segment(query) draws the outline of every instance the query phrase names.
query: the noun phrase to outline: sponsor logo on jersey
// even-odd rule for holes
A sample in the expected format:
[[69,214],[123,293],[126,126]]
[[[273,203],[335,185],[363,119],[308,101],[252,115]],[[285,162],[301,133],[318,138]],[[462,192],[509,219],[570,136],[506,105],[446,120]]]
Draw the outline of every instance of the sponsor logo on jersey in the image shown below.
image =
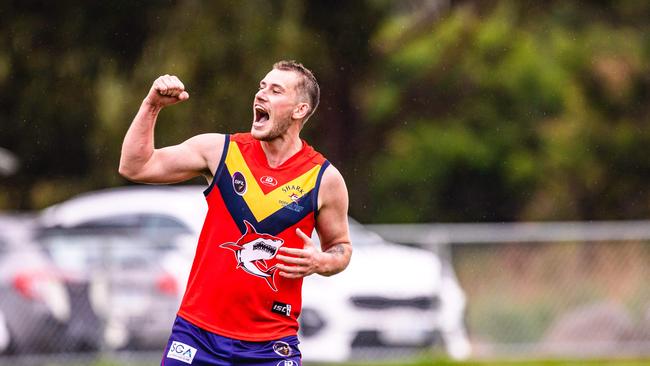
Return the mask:
[[246,180],[244,176],[241,172],[235,172],[232,177],[232,181],[233,187],[235,191],[238,195],[242,196],[246,193],[247,187],[247,185]]
[[260,182],[265,185],[273,187],[277,186],[278,182],[274,177],[268,176],[264,176],[260,178]]
[[274,301],[271,311],[278,314],[288,316],[292,315],[291,314],[291,308],[292,308],[290,304],[285,304],[280,302]]
[[290,193],[295,193],[301,196],[304,194],[304,189],[299,185],[289,184],[282,187],[282,191],[290,195],[292,194]]
[[281,356],[286,357],[290,357],[292,354],[292,350],[289,344],[285,342],[281,341],[275,341],[273,345],[273,349],[275,353]]
[[181,361],[185,363],[191,364],[196,354],[197,349],[186,344],[178,341],[173,341],[166,357],[174,359]]
[[220,247],[229,249],[234,252],[237,262],[237,267],[250,274],[264,279],[274,292],[278,290],[275,284],[276,266],[268,267],[265,261],[273,259],[284,242],[283,239],[264,233],[258,233],[254,227],[247,221],[243,221],[246,227],[246,231],[242,237],[236,242],[229,242],[221,244]]
[[305,208],[298,204],[298,200],[304,195],[304,190],[300,185],[295,185],[289,184],[291,185],[285,185],[282,189],[283,192],[287,193],[288,197],[288,200],[278,200],[279,204],[285,208],[289,209],[296,212],[300,212]]
[[297,366],[297,363],[291,360],[282,360],[275,366]]

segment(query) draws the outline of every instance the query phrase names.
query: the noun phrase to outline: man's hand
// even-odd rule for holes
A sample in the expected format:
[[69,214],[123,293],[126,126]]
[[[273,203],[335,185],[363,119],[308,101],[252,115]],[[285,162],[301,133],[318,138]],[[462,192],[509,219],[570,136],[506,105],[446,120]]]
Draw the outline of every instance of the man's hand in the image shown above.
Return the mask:
[[146,103],[157,108],[162,108],[188,99],[189,95],[185,90],[184,84],[180,80],[179,78],[173,75],[164,75],[155,80],[145,100]]
[[211,168],[216,167],[221,158],[221,152],[225,142],[225,136],[221,134],[202,134],[190,138],[180,144],[156,149],[154,145],[154,130],[158,116],[163,107],[189,99],[189,95],[185,90],[183,83],[175,76],[165,75],[155,80],[148,94],[144,99],[125,136],[122,146],[119,169],[120,175],[134,182],[161,184],[181,182],[202,175],[211,182],[212,174]]
[[275,267],[280,270],[279,274],[284,277],[289,278],[298,278],[305,277],[314,273],[321,273],[322,267],[326,254],[317,249],[311,238],[304,233],[300,229],[296,229],[296,234],[303,240],[304,244],[303,249],[281,247],[279,250],[283,253],[289,254],[290,256],[279,254],[275,257],[279,260],[290,265],[278,263]]

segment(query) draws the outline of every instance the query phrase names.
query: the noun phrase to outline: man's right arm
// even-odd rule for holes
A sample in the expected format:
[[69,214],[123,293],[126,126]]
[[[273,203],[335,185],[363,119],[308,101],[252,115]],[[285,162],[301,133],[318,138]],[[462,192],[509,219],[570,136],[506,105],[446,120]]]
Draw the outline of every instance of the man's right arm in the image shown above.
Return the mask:
[[220,134],[204,134],[193,137],[178,145],[155,149],[154,144],[154,129],[158,115],[163,108],[188,99],[189,95],[184,89],[182,82],[174,76],[166,75],[156,79],[127,132],[123,143],[120,161],[119,173],[129,180],[146,183],[173,183],[183,181],[202,174],[211,179],[212,173],[209,168],[215,168],[221,156],[225,138]]

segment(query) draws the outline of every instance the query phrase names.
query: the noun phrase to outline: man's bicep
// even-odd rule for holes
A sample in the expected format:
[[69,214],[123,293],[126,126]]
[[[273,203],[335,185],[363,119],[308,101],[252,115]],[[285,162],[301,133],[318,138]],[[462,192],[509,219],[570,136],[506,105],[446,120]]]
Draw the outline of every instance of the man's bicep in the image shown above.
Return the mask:
[[[212,161],[220,159],[221,149],[219,149],[219,137],[223,147],[223,135],[215,136],[216,134],[210,135],[199,135],[191,138],[180,144],[154,150],[152,157],[145,166],[143,174],[146,178],[146,182],[157,183],[173,183],[187,180],[202,174],[210,170]],[[215,155],[219,156],[210,156],[210,154]]]
[[202,161],[199,155],[182,144],[156,149],[151,159],[144,169],[148,174],[150,178],[162,183],[172,183],[190,179],[198,175],[202,168]]

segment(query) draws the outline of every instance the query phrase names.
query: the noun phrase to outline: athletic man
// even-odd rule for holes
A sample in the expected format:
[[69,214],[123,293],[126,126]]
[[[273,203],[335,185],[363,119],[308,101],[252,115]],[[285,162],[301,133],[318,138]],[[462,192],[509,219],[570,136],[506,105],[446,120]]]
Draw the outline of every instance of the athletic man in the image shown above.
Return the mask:
[[[279,61],[261,81],[253,102],[253,118],[251,132],[228,135],[213,133],[195,136],[178,145],[156,149],[153,140],[155,121],[162,108],[189,99],[183,84],[176,76],[164,75],[155,81],[126,134],[123,144],[119,171],[125,178],[142,183],[176,183],[203,174],[209,185],[205,192],[208,210],[183,300],[161,363],[167,365],[300,365],[297,335],[303,277],[316,273],[329,276],[346,269],[352,252],[347,223],[348,196],[343,177],[327,160],[299,137],[300,130],[319,104],[319,86],[311,71],[295,61]],[[315,227],[318,233],[322,249],[317,249],[309,236]]]

